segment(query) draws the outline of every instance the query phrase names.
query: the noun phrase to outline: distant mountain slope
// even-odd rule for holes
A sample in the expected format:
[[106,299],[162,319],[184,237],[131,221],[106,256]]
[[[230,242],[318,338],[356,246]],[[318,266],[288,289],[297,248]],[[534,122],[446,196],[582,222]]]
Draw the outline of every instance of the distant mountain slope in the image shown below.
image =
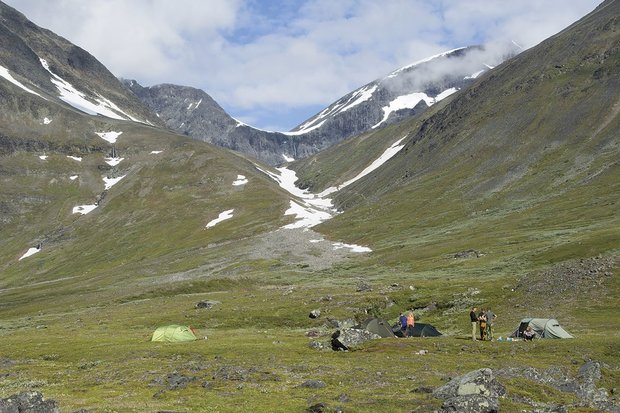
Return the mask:
[[516,45],[509,45],[502,51],[487,50],[482,46],[465,47],[449,51],[427,58],[394,71],[385,77],[367,84],[336,101],[318,114],[304,122],[291,131],[297,133],[313,133],[345,138],[408,118],[423,111],[435,103],[469,85],[481,74],[520,51]]
[[354,91],[340,99],[290,132],[273,132],[260,130],[244,124],[232,118],[204,91],[187,87],[167,84],[145,88],[130,79],[123,81],[171,129],[183,134],[246,154],[273,165],[279,164],[290,158],[295,159],[305,158],[349,137],[399,121],[422,112],[435,103],[470,84],[482,73],[518,51],[515,45],[500,53],[486,50],[482,47],[469,47],[446,52],[402,68],[381,79],[372,82]]
[[85,113],[102,115],[111,118],[133,120],[149,124],[160,124],[159,120],[97,60],[91,54],[48,30],[40,28],[14,9],[0,2],[0,76],[29,93],[42,95],[47,99],[64,102],[74,109]]
[[[421,234],[435,234],[423,249],[434,257],[474,245],[508,255],[530,251],[530,257],[572,257],[620,248],[617,231],[620,226],[617,201],[620,196],[620,1],[609,0],[572,26],[483,75],[471,86],[440,107],[432,108],[419,118],[385,129],[384,147],[406,135],[404,148],[381,168],[333,195],[338,206],[348,211],[323,224],[321,229],[335,236],[345,236],[388,249],[398,245],[411,245],[399,259],[406,263],[423,250],[411,248]],[[304,181],[317,192],[345,181],[342,177],[314,186],[315,177],[332,163],[319,155],[293,166]],[[343,158],[356,158],[356,139],[338,148]],[[517,242],[519,249],[508,248],[507,242]],[[338,155],[330,152],[331,159]]]
[[297,141],[282,133],[264,131],[250,127],[236,120],[229,115],[205,92],[199,89],[169,84],[164,84],[145,88],[133,80],[123,80],[124,84],[128,87],[172,130],[185,135],[248,155],[272,165],[276,165],[285,162],[286,158],[315,153],[316,149],[309,142]]

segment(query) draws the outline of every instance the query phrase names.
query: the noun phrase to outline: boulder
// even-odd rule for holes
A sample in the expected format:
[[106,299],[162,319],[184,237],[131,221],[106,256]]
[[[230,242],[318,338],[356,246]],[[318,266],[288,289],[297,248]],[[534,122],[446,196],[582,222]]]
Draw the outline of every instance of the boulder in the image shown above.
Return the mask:
[[216,305],[218,305],[222,303],[220,301],[210,300],[204,300],[206,301],[201,301],[196,304],[196,308],[199,309],[209,309]]
[[304,382],[298,386],[304,388],[320,389],[326,387],[326,383],[320,380],[308,380]]
[[309,318],[315,319],[320,317],[321,313],[322,312],[318,309],[314,309],[316,310],[312,310],[309,315]]
[[0,400],[0,412],[5,413],[60,413],[60,409],[54,400],[44,400],[42,394],[38,392],[23,392]]
[[505,387],[495,379],[492,370],[487,368],[482,368],[453,379],[443,386],[436,388],[432,395],[445,401],[442,407],[443,412],[484,413],[499,412],[499,403],[498,398],[506,394]]
[[442,412],[474,413],[499,413],[499,403],[497,398],[474,394],[470,394],[454,397],[446,400],[442,407]]
[[366,330],[353,328],[347,328],[345,329],[337,330],[332,336],[331,344],[333,350],[348,350],[352,347],[357,346],[365,342],[375,339],[381,339],[379,335],[372,333]]

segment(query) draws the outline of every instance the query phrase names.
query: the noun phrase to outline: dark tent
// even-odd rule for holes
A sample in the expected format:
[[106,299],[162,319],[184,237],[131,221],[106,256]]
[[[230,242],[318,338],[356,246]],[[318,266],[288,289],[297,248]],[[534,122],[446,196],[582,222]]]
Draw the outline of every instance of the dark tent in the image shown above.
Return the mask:
[[[415,323],[415,324],[411,332],[411,336],[416,337],[434,337],[443,335],[431,324],[419,323]],[[404,337],[401,330],[399,325],[395,324],[392,328],[393,333],[399,337]]]
[[412,336],[417,337],[434,337],[443,335],[431,324],[419,323],[415,323],[414,328],[413,326]]
[[363,329],[378,335],[383,338],[395,337],[389,324],[386,320],[379,318],[369,318],[360,323],[358,328]]

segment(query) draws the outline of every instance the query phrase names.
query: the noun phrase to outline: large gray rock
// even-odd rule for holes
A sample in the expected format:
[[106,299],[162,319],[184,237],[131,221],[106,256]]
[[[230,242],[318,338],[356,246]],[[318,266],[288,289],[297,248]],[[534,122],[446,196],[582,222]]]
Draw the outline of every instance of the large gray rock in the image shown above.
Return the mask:
[[60,413],[60,409],[54,400],[44,400],[42,394],[38,392],[23,392],[4,399],[0,400],[0,413]]
[[449,383],[434,390],[432,395],[445,401],[442,407],[444,412],[481,413],[499,412],[499,403],[498,398],[505,395],[506,391],[504,386],[496,380],[491,369],[485,368],[470,372],[462,376],[452,379]]
[[368,341],[381,338],[380,336],[363,329],[347,328],[348,329],[337,330],[332,336],[332,340],[331,342],[333,350],[348,350],[352,347],[357,346]]
[[470,395],[456,396],[445,401],[442,407],[442,412],[475,413],[495,413],[499,412],[499,403],[497,398],[474,394],[468,394]]

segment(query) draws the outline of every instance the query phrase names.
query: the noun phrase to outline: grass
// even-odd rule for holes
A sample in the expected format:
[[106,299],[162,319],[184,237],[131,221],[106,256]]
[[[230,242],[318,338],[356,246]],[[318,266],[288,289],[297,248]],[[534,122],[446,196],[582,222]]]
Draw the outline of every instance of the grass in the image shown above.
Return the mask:
[[[533,367],[541,369],[559,366],[571,377],[585,360],[592,358],[605,364],[601,386],[613,386],[619,376],[617,305],[610,305],[620,288],[617,275],[606,281],[611,297],[593,305],[587,294],[568,303],[558,300],[558,314],[567,315],[566,329],[577,335],[575,340],[553,340],[530,343],[469,342],[466,306],[449,312],[457,297],[466,297],[471,281],[467,274],[449,281],[407,274],[390,277],[398,286],[385,285],[385,279],[370,281],[372,291],[356,292],[357,277],[347,277],[338,291],[330,287],[327,278],[284,285],[253,277],[238,280],[218,279],[159,287],[117,301],[61,311],[42,309],[28,316],[3,316],[0,329],[3,363],[6,373],[0,382],[0,395],[7,396],[23,389],[35,389],[59,402],[64,412],[85,408],[100,411],[146,411],[169,410],[196,411],[301,411],[319,401],[351,411],[409,411],[419,405],[425,411],[438,408],[441,402],[424,393],[411,392],[420,387],[441,385],[451,377],[478,368]],[[305,331],[316,330],[326,335],[317,339],[325,342],[332,329],[324,326],[326,318],[364,317],[363,310],[375,306],[383,317],[394,319],[400,309],[427,305],[433,299],[439,309],[421,313],[419,319],[431,323],[451,335],[439,338],[375,340],[349,353],[311,350]],[[494,286],[507,280],[491,277],[472,298],[493,308],[499,314],[496,336],[509,334],[516,324],[512,299],[506,299],[507,290]],[[510,395],[526,397],[541,403],[575,403],[575,396],[520,379],[500,379]],[[154,328],[167,322],[193,325],[206,340],[177,344],[153,343],[148,341]],[[502,411],[518,411],[528,406],[502,399]],[[222,301],[211,309],[194,309],[196,302],[206,299]],[[314,389],[299,387],[306,380],[324,380],[326,388]],[[171,388],[170,376],[176,373],[188,381],[179,388]],[[321,308],[323,317],[314,321],[307,316],[313,308]],[[430,351],[427,355],[414,354],[423,349]]]

